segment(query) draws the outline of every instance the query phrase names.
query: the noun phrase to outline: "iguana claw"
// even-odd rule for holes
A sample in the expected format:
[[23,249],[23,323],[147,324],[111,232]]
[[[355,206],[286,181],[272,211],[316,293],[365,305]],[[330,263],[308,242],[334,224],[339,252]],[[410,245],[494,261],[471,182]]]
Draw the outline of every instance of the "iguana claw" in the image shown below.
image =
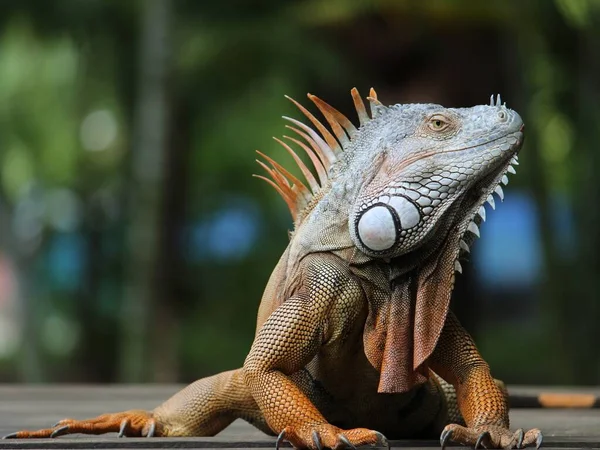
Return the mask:
[[516,447],[520,449],[523,448],[523,443],[525,436],[524,430],[522,429],[517,430],[518,436]]
[[382,433],[375,431],[376,436],[377,435],[379,442],[380,446],[383,446],[390,450],[391,448],[389,441],[387,439]]
[[475,449],[476,450],[480,448],[483,448],[482,443],[484,439],[485,439],[489,441],[491,437],[489,432],[485,431],[480,434],[476,442],[474,447]]
[[65,425],[55,430],[51,433],[49,437],[51,438],[55,438],[60,436],[64,434],[69,430],[69,426],[67,425]]
[[542,444],[543,440],[543,436],[541,432],[540,432],[537,437],[536,442],[536,450],[540,448]]
[[320,438],[318,432],[315,430],[313,430],[312,433],[312,437],[313,443],[318,450],[322,450],[322,446]]
[[441,449],[444,450],[447,443],[448,443],[452,436],[452,430],[450,429],[443,431],[440,437],[440,441]]
[[285,439],[286,435],[286,431],[287,430],[283,429],[278,436],[276,442],[276,450],[279,450],[280,446]]
[[356,446],[349,441],[347,437],[343,434],[340,434],[338,437],[340,441],[344,443],[347,447],[351,449],[356,450]]
[[125,437],[125,432],[127,427],[129,423],[129,421],[128,419],[124,419],[121,423],[118,435],[118,438],[122,438]]
[[154,437],[156,430],[156,421],[153,419],[151,419],[148,431],[146,435],[147,439],[148,438]]

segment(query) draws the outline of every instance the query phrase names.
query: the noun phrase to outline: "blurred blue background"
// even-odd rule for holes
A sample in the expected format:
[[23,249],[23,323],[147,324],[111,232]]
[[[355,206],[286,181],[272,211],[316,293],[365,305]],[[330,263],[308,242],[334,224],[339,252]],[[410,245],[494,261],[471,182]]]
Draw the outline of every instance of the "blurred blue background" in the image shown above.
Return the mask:
[[256,148],[286,163],[291,161],[270,137],[286,134],[281,115],[299,116],[283,94],[304,101],[306,92],[315,93],[354,119],[349,91],[356,85],[364,96],[373,85],[383,103],[434,102],[453,107],[484,103],[496,92],[526,120],[526,138],[517,175],[510,180],[505,201],[491,212],[456,288],[452,306],[477,341],[495,376],[511,383],[600,384],[600,302],[597,285],[600,268],[600,57],[600,0],[430,0],[361,0],[211,1],[23,0],[0,2],[0,382],[156,382],[187,381],[241,365],[252,340],[259,298],[273,267],[285,247],[291,220],[284,203],[269,186],[252,178]]

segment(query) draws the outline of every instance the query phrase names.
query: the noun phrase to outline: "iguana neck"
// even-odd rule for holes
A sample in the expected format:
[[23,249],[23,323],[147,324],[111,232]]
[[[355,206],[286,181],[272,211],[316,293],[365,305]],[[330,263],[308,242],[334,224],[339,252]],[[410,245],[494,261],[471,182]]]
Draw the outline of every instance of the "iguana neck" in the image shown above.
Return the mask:
[[402,258],[396,258],[388,263],[373,260],[369,262],[350,266],[351,271],[360,280],[366,295],[369,312],[363,332],[364,352],[372,366],[380,372],[379,392],[386,393],[407,392],[428,378],[428,360],[436,346],[446,320],[455,279],[454,264],[459,248],[460,233],[456,226],[450,228],[443,239],[436,240],[437,246],[432,242],[428,248],[422,248],[418,255],[409,254]]
[[359,188],[356,183],[333,179],[318,194],[316,201],[311,203],[304,212],[292,235],[290,245],[290,261],[299,261],[309,253],[332,252],[348,249],[352,251],[355,247],[350,235],[348,227],[348,218],[354,199]]

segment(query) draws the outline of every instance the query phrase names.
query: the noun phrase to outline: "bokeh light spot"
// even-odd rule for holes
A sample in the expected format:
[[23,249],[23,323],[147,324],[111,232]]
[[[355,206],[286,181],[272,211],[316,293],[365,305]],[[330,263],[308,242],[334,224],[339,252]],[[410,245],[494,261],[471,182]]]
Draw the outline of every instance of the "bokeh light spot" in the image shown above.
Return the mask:
[[82,145],[87,151],[101,151],[107,149],[116,139],[118,131],[118,125],[113,113],[107,110],[96,110],[87,115],[82,122],[80,132],[80,137]]

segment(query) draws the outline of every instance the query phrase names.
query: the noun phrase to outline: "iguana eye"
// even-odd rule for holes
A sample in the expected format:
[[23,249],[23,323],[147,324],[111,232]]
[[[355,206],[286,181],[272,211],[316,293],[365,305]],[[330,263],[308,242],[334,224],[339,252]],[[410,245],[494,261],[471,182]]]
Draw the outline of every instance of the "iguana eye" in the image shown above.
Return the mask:
[[443,116],[435,115],[434,116],[430,118],[428,125],[431,130],[434,131],[438,132],[443,131],[448,128],[449,124],[445,119]]

